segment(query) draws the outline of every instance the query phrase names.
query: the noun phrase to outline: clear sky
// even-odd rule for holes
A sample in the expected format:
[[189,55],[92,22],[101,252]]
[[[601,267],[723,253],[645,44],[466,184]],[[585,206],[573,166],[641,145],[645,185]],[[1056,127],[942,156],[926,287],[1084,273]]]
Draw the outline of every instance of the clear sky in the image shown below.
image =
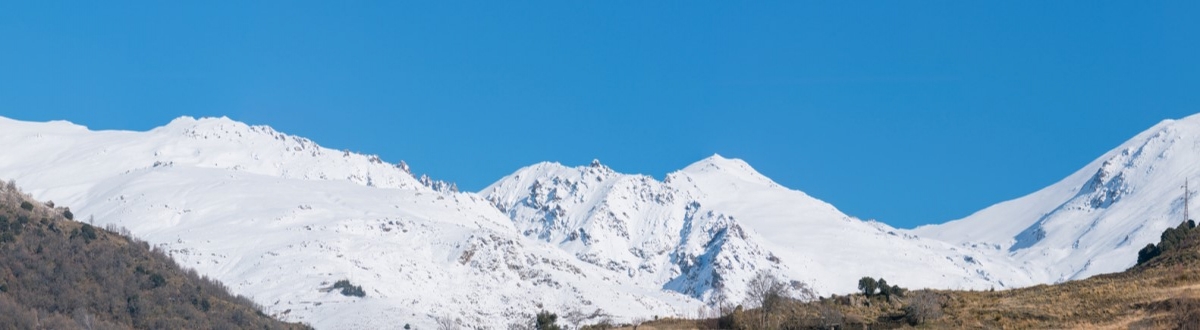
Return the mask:
[[1200,26],[1198,2],[1007,1],[982,4],[972,1],[867,2],[811,1],[758,2],[642,1],[459,2],[455,1],[305,1],[101,2],[9,1],[0,3],[0,115],[23,120],[65,119],[96,129],[148,130],[179,116],[223,116],[311,138],[324,146],[380,155],[389,162],[405,160],[416,170],[475,191],[523,166],[546,160],[581,166],[597,158],[618,171],[662,176],[714,153],[741,158],[780,183],[832,203],[848,214],[904,227],[959,218],[989,205],[1026,194],[1055,182],[1158,121],[1200,112]]

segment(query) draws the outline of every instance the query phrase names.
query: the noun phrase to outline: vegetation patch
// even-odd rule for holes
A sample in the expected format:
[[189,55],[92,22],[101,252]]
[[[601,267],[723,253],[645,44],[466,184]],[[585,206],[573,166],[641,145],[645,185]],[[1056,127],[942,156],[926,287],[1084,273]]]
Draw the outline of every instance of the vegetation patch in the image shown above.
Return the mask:
[[347,280],[343,279],[335,282],[332,288],[335,289],[340,289],[340,294],[347,296],[361,297],[365,297],[365,292],[361,286],[357,286],[352,284]]

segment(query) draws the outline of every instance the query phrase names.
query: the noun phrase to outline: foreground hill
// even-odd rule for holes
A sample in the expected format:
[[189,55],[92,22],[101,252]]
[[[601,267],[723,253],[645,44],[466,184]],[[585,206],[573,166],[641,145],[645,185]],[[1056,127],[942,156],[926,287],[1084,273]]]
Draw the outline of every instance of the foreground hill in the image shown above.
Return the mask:
[[126,329],[135,328],[180,329],[303,329],[307,326],[279,322],[266,315],[252,302],[244,297],[231,295],[221,283],[182,269],[161,251],[128,236],[70,220],[73,216],[67,208],[53,208],[31,199],[19,192],[11,182],[0,186],[0,329]]

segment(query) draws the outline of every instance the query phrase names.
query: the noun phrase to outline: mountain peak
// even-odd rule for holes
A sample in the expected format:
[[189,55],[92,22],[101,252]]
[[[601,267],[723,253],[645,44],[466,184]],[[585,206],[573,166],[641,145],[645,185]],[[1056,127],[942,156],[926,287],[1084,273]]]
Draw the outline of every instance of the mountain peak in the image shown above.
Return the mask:
[[241,123],[226,116],[216,117],[198,117],[200,118],[185,115],[176,118],[170,121],[166,126],[190,126],[202,123]]
[[523,168],[518,170],[517,173],[526,172],[534,173],[541,172],[557,172],[561,171],[570,170],[571,168],[564,165],[558,162],[550,161],[543,161]]
[[717,154],[715,154],[689,165],[678,172],[693,176],[699,176],[722,175],[733,177],[747,181],[760,183],[772,186],[779,186],[775,182],[760,173],[746,162],[740,159],[734,158],[727,158]]
[[202,117],[198,118],[190,116],[181,116],[171,121],[167,124],[154,129],[151,131],[166,132],[170,132],[170,134],[182,134],[193,137],[207,138],[222,137],[228,138],[242,136],[253,130],[258,130],[269,131],[266,126],[256,128],[224,116],[220,117]]
[[215,127],[231,125],[248,127],[249,125],[229,118],[225,116],[217,117],[203,117],[181,116],[174,119],[164,126],[170,128],[180,128],[189,129]]
[[197,120],[197,118],[190,116],[181,116],[174,119],[169,122],[166,126],[181,126],[190,125],[194,124]]
[[713,155],[700,160],[686,167],[683,171],[700,171],[706,169],[714,169],[718,170],[725,169],[735,169],[744,168],[753,171],[746,162],[735,158],[726,158],[718,154],[713,154]]

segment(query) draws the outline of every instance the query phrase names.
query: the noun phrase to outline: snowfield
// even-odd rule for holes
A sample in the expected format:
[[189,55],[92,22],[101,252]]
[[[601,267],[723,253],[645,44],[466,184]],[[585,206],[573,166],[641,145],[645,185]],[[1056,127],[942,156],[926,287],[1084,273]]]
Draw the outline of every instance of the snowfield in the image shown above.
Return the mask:
[[[0,178],[13,179],[36,198],[71,206],[77,219],[122,227],[173,256],[181,264],[219,280],[284,320],[307,322],[320,329],[397,328],[405,324],[432,329],[436,318],[456,319],[463,324],[495,329],[527,320],[540,309],[555,312],[569,323],[623,322],[665,316],[695,317],[706,306],[743,300],[745,283],[760,270],[809,286],[822,295],[852,293],[859,278],[872,275],[909,288],[998,289],[1069,280],[1125,269],[1136,261],[1136,251],[1182,220],[1182,182],[1187,177],[1199,186],[1200,116],[1159,124],[1062,181],[1026,197],[993,206],[965,219],[907,230],[848,216],[829,204],[777,184],[742,161],[714,155],[658,180],[649,176],[618,173],[599,162],[576,167],[546,162],[523,168],[477,193],[459,192],[450,183],[414,177],[406,164],[389,164],[373,156],[324,148],[309,140],[223,118],[180,118],[148,132],[94,131],[66,122],[33,123],[0,118]],[[347,297],[328,289],[341,278],[365,288],[366,298]]]

